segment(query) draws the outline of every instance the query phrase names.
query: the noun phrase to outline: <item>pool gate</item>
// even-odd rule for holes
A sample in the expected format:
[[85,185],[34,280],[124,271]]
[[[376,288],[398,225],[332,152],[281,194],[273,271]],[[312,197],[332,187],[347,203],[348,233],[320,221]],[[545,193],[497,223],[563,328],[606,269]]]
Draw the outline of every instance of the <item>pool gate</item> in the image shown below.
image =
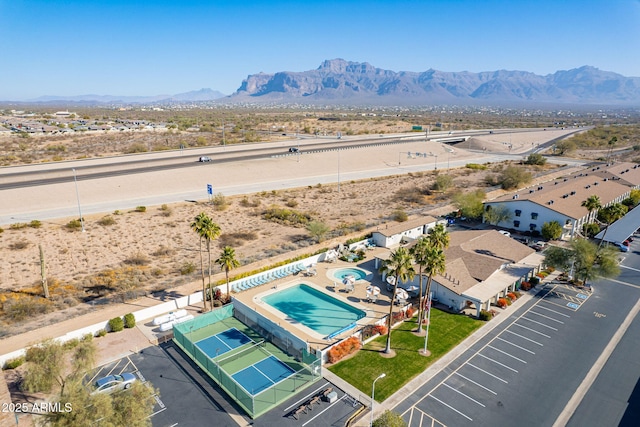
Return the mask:
[[[292,396],[302,389],[321,379],[321,359],[310,353],[306,343],[236,300],[233,303],[174,326],[174,342],[199,365],[202,370],[222,387],[252,418],[256,418]],[[227,328],[224,324],[214,328],[217,323],[232,325],[235,321],[240,327],[250,328],[255,336],[259,335],[267,340],[266,349],[293,369],[295,373],[289,377],[254,395],[246,390],[227,372],[197,346],[195,342],[215,334],[215,330]]]

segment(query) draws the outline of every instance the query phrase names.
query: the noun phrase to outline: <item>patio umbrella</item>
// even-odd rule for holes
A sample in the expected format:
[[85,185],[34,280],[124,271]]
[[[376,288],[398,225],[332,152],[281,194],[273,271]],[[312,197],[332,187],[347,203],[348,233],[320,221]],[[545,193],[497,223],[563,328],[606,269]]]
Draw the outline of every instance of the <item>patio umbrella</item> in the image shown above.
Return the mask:
[[352,275],[348,275],[343,278],[343,284],[347,285],[350,284],[354,284],[355,282],[355,277]]
[[386,278],[386,282],[392,286],[396,285],[395,284],[395,277],[393,276],[389,276]]
[[375,296],[378,296],[380,293],[380,288],[377,286],[371,286],[371,285],[366,288],[367,294],[371,294]]
[[404,299],[404,300],[408,299],[408,294],[406,290],[402,288],[398,288],[396,292],[396,298],[399,299]]

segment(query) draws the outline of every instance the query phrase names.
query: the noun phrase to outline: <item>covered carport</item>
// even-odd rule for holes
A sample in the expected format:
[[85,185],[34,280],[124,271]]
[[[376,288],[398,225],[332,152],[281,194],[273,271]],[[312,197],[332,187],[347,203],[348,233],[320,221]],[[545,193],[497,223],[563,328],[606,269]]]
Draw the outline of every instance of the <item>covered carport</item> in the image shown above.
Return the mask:
[[622,218],[609,226],[608,228],[602,231],[595,236],[596,241],[604,238],[604,241],[614,243],[622,243],[634,233],[640,226],[640,209],[632,209]]

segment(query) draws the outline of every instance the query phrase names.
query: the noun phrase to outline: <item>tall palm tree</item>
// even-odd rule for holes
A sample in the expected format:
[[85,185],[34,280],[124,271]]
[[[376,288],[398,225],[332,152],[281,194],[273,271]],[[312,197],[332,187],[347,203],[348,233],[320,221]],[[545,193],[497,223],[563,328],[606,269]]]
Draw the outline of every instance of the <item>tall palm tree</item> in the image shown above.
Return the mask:
[[423,298],[423,271],[428,262],[426,257],[426,253],[430,245],[429,240],[425,237],[421,237],[410,250],[410,252],[415,262],[419,267],[418,276],[419,274],[419,290],[418,325],[418,333],[422,333],[422,312],[423,306],[422,302]]
[[[444,273],[446,269],[446,258],[443,249],[429,245],[424,255],[426,263],[425,273],[426,273],[428,277],[425,295],[428,301],[431,290],[431,284],[434,275]],[[420,324],[423,320],[419,318]]]
[[230,297],[229,278],[229,271],[240,266],[239,261],[235,257],[235,251],[231,246],[224,247],[220,256],[215,262],[224,270],[226,275],[227,293],[227,301]]
[[210,299],[210,305],[213,310],[213,290],[211,280],[211,269],[212,265],[211,260],[211,241],[218,237],[220,235],[221,231],[220,227],[215,223],[213,222],[211,218],[207,217],[203,224],[202,231],[203,236],[206,240],[207,244],[208,260],[208,283]]
[[625,216],[628,211],[628,208],[620,203],[614,203],[604,208],[599,211],[599,215],[605,224],[605,228],[602,237],[598,246],[598,251],[602,247],[606,234],[610,225]]
[[444,225],[440,223],[433,228],[428,232],[427,238],[433,245],[435,247],[443,250],[448,248],[450,240],[449,234]]
[[404,281],[412,280],[415,276],[415,271],[412,264],[412,259],[407,248],[401,247],[390,254],[390,258],[386,260],[380,269],[381,273],[394,277],[394,286],[390,306],[388,320],[388,329],[386,345],[384,352],[388,354],[391,352],[391,332],[393,308],[393,304],[395,300],[398,285],[401,280]]
[[199,247],[201,266],[202,288],[203,306],[203,310],[207,311],[206,310],[206,292],[205,283],[204,268],[202,250],[202,243],[204,236],[203,229],[208,218],[205,212],[202,212],[196,216],[193,221],[190,225],[191,229],[198,234],[199,238]]
[[581,206],[586,208],[588,210],[590,219],[591,219],[591,213],[600,209],[602,206],[599,196],[595,195],[591,195],[585,200],[581,203]]

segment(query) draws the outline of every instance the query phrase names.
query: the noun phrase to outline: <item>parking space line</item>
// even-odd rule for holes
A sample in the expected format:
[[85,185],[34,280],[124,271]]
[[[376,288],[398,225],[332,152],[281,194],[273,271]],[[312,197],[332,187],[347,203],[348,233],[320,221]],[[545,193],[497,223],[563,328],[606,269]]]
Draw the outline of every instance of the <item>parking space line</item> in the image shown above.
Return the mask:
[[473,421],[473,419],[461,412],[449,405],[441,400],[430,394],[429,396],[435,400],[439,402],[452,410],[466,418],[470,421]]
[[521,338],[536,344],[540,346],[544,346],[543,344],[526,337],[518,334],[509,330],[505,330],[505,332],[507,332],[517,336]]
[[[565,317],[570,318],[571,316],[552,309],[543,306],[539,304],[537,304],[536,307],[539,308],[552,312]],[[541,302],[543,302],[553,304],[557,306],[557,304],[552,303],[548,301],[541,300]],[[566,309],[566,307],[564,306],[559,306],[561,307]]]
[[480,353],[477,354],[477,355],[486,359],[505,368],[517,373],[519,372],[515,369],[507,365],[497,361],[484,355]]
[[467,365],[472,367],[500,381],[506,384],[508,384],[508,381],[505,380],[483,369],[476,366],[471,363],[467,362]]
[[545,337],[547,338],[551,338],[551,336],[545,334],[535,330],[531,328],[529,328],[516,322],[514,322],[513,325],[518,326],[522,328],[530,331]]
[[535,355],[535,352],[532,351],[516,344],[506,340],[500,337],[496,337],[496,339],[497,339],[515,347],[534,355]]
[[549,316],[534,311],[530,311],[529,313],[534,314],[560,324],[564,324],[564,322],[553,318]]
[[488,347],[512,358],[525,364],[527,363],[527,362],[519,358],[504,351],[490,345],[488,345]]
[[477,404],[483,407],[487,407],[485,405],[481,403],[462,392],[449,385],[446,382],[442,384],[447,387],[457,393]]
[[497,395],[497,393],[483,385],[468,378],[458,372],[456,372],[454,373],[467,381],[472,383],[479,387],[480,387],[491,393],[495,395]]
[[[573,312],[577,311],[577,308],[572,308],[568,307],[565,305],[561,305],[557,303],[550,301],[545,301],[546,303],[551,304],[557,307],[561,307],[569,310]],[[578,307],[579,309],[579,306]]]
[[534,320],[526,317],[522,317],[525,319],[533,323],[537,324],[555,331],[558,331],[558,329],[547,325],[545,324]]

